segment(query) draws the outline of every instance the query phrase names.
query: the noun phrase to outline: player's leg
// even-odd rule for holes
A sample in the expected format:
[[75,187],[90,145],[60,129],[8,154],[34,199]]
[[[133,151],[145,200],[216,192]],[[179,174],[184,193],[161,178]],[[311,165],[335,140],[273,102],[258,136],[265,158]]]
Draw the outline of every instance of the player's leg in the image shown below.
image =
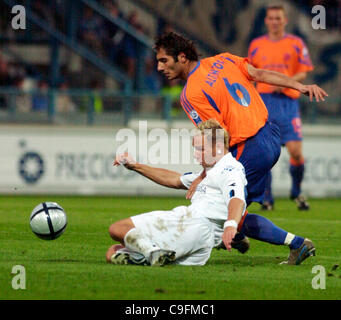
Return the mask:
[[245,235],[251,238],[266,242],[277,245],[287,245],[290,249],[290,254],[288,259],[285,263],[292,264],[299,264],[311,255],[315,255],[315,248],[311,240],[295,235],[280,228],[268,219],[258,215],[248,213],[244,219],[243,224],[241,230]]
[[127,218],[114,223],[109,228],[109,233],[112,239],[121,243],[111,246],[108,250],[106,254],[106,261],[115,264],[128,264],[147,265],[148,263],[145,257],[141,253],[131,251],[125,247],[124,237],[130,230],[136,228],[131,219],[131,218]]
[[274,199],[272,193],[272,177],[271,170],[268,174],[268,176],[266,179],[265,183],[265,187],[264,196],[261,208],[261,210],[265,210],[269,211],[273,210],[274,206]]
[[[255,136],[247,140],[244,145],[234,146],[231,150],[233,156],[242,163],[245,169],[246,177],[248,182],[247,187],[247,196],[246,201],[248,206],[252,201],[261,203],[263,202],[264,192],[267,178],[272,168],[277,161],[279,157],[281,149],[279,127],[274,123],[270,123],[268,122]],[[233,245],[239,252],[244,253],[249,249],[249,244],[244,234],[241,231]]]
[[[168,250],[163,250],[159,247],[152,241],[152,237],[148,236],[143,230],[136,228],[136,225],[133,220],[135,218],[133,217],[121,220],[113,224],[109,228],[109,233],[111,237],[115,240],[120,242],[127,249],[133,252],[136,252],[144,256],[149,263],[151,259],[160,261],[159,260],[163,259],[163,255],[166,260],[162,262],[164,263],[168,262],[167,259],[169,260],[174,258],[174,252],[168,252]],[[140,220],[147,219],[148,221],[148,214],[142,214]],[[159,252],[154,254],[154,257],[151,256],[152,253],[157,251]],[[128,255],[124,254],[126,260]],[[123,258],[123,253],[122,255],[119,259]],[[159,257],[155,257],[156,254]],[[156,264],[159,262],[155,262]]]
[[287,245],[291,248],[296,249],[304,242],[304,238],[294,235],[276,226],[273,222],[266,218],[262,216],[255,214],[248,213],[245,218],[241,231],[251,238],[277,245]]
[[[191,211],[186,206],[181,206],[169,211],[160,211],[149,213],[149,219],[140,219],[144,216],[139,216],[131,217],[138,230],[147,230],[146,234],[149,234],[154,244],[160,248],[160,250],[152,252],[149,260],[151,265],[161,265],[172,262],[182,264],[201,265],[205,264],[214,245],[214,233],[212,225],[207,218],[193,216]],[[196,259],[192,257],[197,254]],[[129,231],[125,239],[129,236]]]
[[298,210],[309,210],[309,205],[301,194],[301,184],[303,180],[304,176],[304,172],[305,168],[302,147],[302,141],[297,141],[293,140],[286,143],[286,147],[290,156],[290,173],[292,180],[292,185],[290,194],[290,198],[295,200],[298,206]]
[[[267,107],[268,113],[268,121],[277,125],[279,130],[280,136],[282,136],[282,129],[284,120],[283,113],[283,95],[279,94],[261,94],[262,99]],[[264,192],[261,209],[271,211],[274,207],[274,198],[272,192],[272,175],[270,170],[265,181],[265,185]],[[282,145],[282,140],[281,143]]]
[[[128,249],[142,253],[151,264],[157,266],[172,262],[195,251],[197,247],[202,248],[201,240],[204,239],[202,228],[192,216],[192,214],[186,206],[181,206],[169,211],[155,211],[131,217],[132,222],[136,226],[126,233],[124,240],[125,245]],[[211,235],[210,230],[205,233]]]
[[109,248],[106,253],[106,260],[107,262],[111,262],[111,258],[115,253],[116,255],[117,250],[124,248],[124,246],[120,244],[116,244],[109,247]]
[[186,229],[180,237],[175,238],[174,245],[174,249],[177,254],[176,264],[185,265],[193,265],[200,266],[205,265],[210,256],[213,247],[221,241],[222,233],[221,226],[215,225],[207,219],[202,217],[197,217],[186,220],[182,225]]
[[143,254],[149,263],[153,266],[161,266],[165,264],[169,263],[175,260],[175,252],[172,250],[162,249],[153,238],[149,236],[145,233],[143,228],[136,227],[129,230],[126,234],[124,238],[124,242],[127,249]]
[[301,184],[303,180],[304,174],[304,160],[302,148],[302,138],[303,140],[301,117],[300,119],[299,105],[297,99],[293,99],[286,97],[286,104],[285,108],[286,112],[285,116],[286,116],[287,125],[281,130],[281,135],[282,141],[285,145],[287,149],[290,156],[290,172],[292,183],[290,198],[295,200],[297,204],[299,210],[308,210],[309,206],[306,202],[304,198],[301,194]]
[[300,195],[301,191],[301,184],[303,179],[304,171],[304,160],[302,150],[302,142],[300,141],[289,141],[286,143],[286,147],[288,151],[290,158],[290,172],[292,179],[292,185],[291,189],[290,196],[293,199],[297,198]]
[[119,242],[123,245],[124,245],[124,238],[126,234],[130,229],[135,228],[135,226],[130,217],[116,222],[109,227],[109,233],[112,239]]
[[137,252],[133,252],[126,248],[122,245],[121,244],[117,244],[112,246],[107,250],[106,257],[107,262],[115,264],[124,265],[130,264],[139,265],[148,265],[148,262],[145,257],[141,254]]
[[267,122],[262,129],[260,129],[256,135],[250,138],[242,145],[240,144],[231,148],[232,155],[244,165],[246,177],[248,182],[247,187],[247,206],[252,202],[257,202],[262,203],[263,200],[265,187],[269,172],[278,160],[281,150],[279,127],[276,124]]
[[212,249],[213,248],[203,248],[190,254],[182,257],[181,258],[176,260],[176,264],[190,266],[200,266],[205,265],[210,256]]

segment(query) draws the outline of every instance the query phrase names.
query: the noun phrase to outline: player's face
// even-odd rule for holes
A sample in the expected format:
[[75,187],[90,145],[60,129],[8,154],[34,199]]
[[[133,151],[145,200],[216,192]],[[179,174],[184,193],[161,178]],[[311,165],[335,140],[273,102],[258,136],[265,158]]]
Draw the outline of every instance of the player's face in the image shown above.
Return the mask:
[[215,153],[215,148],[209,140],[203,135],[200,134],[193,137],[194,156],[197,161],[205,168],[206,167],[211,167],[215,164],[217,160],[215,156],[216,152]]
[[172,80],[181,78],[181,74],[183,73],[183,68],[180,62],[175,62],[174,58],[166,53],[166,51],[162,48],[161,48],[157,51],[156,58],[158,63],[157,65],[157,69],[158,71],[163,73],[168,79],[168,80]]
[[283,10],[279,9],[270,9],[269,11],[268,9],[265,19],[265,24],[269,33],[272,34],[280,34],[285,32],[285,28],[288,22],[285,14]]

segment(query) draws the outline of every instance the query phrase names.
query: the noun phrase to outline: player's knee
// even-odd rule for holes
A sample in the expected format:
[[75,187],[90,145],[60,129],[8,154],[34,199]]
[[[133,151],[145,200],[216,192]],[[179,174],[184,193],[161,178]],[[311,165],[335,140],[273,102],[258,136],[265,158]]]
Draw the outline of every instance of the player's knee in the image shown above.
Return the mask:
[[115,240],[119,241],[122,239],[118,239],[120,234],[120,222],[117,222],[111,225],[110,226],[108,232],[109,230],[110,237],[114,239]]
[[123,243],[124,237],[127,232],[132,228],[134,227],[134,226],[130,220],[131,219],[125,219],[117,222],[116,222],[109,227],[109,233],[112,239],[113,239],[122,243]]
[[302,152],[298,151],[296,152],[292,152],[291,157],[291,161],[298,164],[298,163],[302,163],[304,162],[304,158]]
[[301,144],[294,145],[296,144],[292,144],[288,149],[290,156],[291,160],[296,163],[300,163],[304,161],[302,149],[300,145]]

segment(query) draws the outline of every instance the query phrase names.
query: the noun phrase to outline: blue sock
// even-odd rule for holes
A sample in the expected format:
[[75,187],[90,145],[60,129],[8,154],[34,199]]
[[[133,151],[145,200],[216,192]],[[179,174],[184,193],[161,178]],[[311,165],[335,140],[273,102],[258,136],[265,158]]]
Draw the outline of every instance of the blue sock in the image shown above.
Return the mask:
[[277,245],[288,245],[292,249],[297,249],[303,244],[304,238],[294,235],[278,227],[272,222],[266,218],[263,217],[256,214],[249,214],[245,218],[241,231],[242,233],[251,238],[266,242]]
[[304,173],[304,164],[298,165],[296,165],[290,164],[290,174],[292,178],[291,198],[295,198],[298,197],[301,192],[301,184],[303,179]]
[[271,189],[272,181],[272,176],[271,172],[269,172],[266,179],[264,195],[263,196],[263,204],[266,201],[270,203],[270,204],[274,204],[274,200],[272,194],[272,187]]

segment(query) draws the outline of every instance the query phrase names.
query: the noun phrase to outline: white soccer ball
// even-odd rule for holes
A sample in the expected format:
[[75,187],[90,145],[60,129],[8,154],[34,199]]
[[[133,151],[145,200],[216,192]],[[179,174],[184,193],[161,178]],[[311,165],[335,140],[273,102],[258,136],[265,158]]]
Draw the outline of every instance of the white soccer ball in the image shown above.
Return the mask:
[[40,238],[46,240],[53,240],[59,237],[64,232],[67,225],[67,218],[66,214],[64,210],[61,206],[54,202],[43,202],[35,207],[32,212],[30,218],[30,226],[33,232]]

